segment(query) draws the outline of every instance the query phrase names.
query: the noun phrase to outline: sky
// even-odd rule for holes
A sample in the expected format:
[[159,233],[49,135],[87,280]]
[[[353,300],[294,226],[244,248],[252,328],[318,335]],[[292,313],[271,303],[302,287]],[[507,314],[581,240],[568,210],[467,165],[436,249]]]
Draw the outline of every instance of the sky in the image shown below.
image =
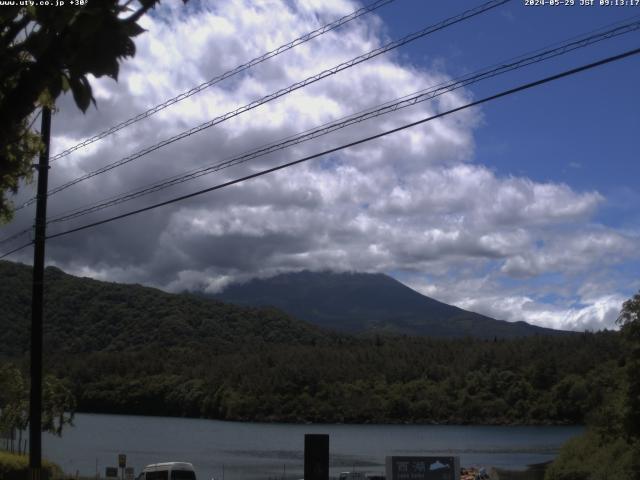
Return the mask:
[[[500,319],[573,330],[613,328],[622,303],[640,289],[638,153],[640,56],[635,56],[472,108],[264,176],[117,221],[53,239],[47,242],[47,263],[77,275],[111,281],[144,284],[170,291],[201,290],[213,293],[234,282],[299,270],[386,273],[429,297]],[[49,218],[223,160],[341,118],[617,22],[640,20],[640,6],[542,6],[530,6],[515,0],[286,95],[49,197]],[[97,105],[82,115],[68,94],[59,99],[52,127],[53,154],[363,6],[352,0],[281,1],[203,0],[187,4],[165,2],[141,22],[147,31],[136,39],[137,55],[123,64],[118,81],[91,78]],[[52,164],[49,185],[55,187],[239,107],[482,3],[469,1],[395,0],[375,11],[226,80]],[[49,224],[48,233],[54,234],[230,180],[410,123],[510,88],[640,46],[639,30],[556,58],[462,88],[427,101],[74,220]],[[0,239],[30,226],[35,208],[20,209],[12,223],[0,228]],[[18,205],[34,195],[35,185],[25,185],[13,201]],[[29,264],[33,252],[28,247],[8,258]]]

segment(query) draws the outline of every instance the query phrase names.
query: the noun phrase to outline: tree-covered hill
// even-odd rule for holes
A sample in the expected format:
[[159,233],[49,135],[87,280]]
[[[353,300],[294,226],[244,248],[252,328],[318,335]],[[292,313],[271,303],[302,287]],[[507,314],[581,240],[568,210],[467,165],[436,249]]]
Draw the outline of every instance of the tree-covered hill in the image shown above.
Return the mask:
[[[148,287],[105,282],[71,276],[56,268],[50,267],[45,270],[45,350],[49,352],[64,352],[68,353],[135,350],[153,345],[157,347],[206,348],[212,353],[245,344],[250,345],[264,343],[308,344],[328,341],[331,335],[272,308],[244,308],[194,296],[170,294]],[[0,261],[0,353],[9,356],[20,355],[28,350],[28,336],[31,306],[31,268],[21,264]]]
[[522,321],[516,322],[502,321],[446,304],[421,294],[385,274],[320,272],[302,271],[294,273],[288,273],[265,279],[254,279],[245,283],[231,285],[214,297],[223,301],[243,306],[274,306],[298,318],[322,327],[349,333],[386,333],[451,338],[471,337],[488,339],[499,338],[514,338],[535,335],[560,335],[566,332],[534,326]]
[[92,354],[57,355],[49,358],[52,371],[71,380],[81,411],[205,417],[229,420],[307,422],[502,424],[579,424],[596,411],[619,382],[621,350],[618,334],[610,332],[566,337],[534,337],[501,341],[410,338],[378,338],[354,340],[350,343],[303,345],[264,344],[214,356],[204,349],[187,350],[175,348],[160,352],[154,347],[121,353],[103,352]]
[[[329,333],[272,309],[243,308],[189,295],[175,295],[136,285],[124,285],[74,277],[53,268],[46,269],[45,310],[45,372],[61,378],[75,396],[79,411],[204,417],[232,420],[339,422],[404,422],[500,424],[552,424],[581,423],[596,411],[620,381],[625,349],[617,332],[607,332],[566,335],[541,335],[510,339],[452,339],[376,334],[361,337]],[[26,372],[30,310],[30,267],[0,261],[0,366],[13,363]]]

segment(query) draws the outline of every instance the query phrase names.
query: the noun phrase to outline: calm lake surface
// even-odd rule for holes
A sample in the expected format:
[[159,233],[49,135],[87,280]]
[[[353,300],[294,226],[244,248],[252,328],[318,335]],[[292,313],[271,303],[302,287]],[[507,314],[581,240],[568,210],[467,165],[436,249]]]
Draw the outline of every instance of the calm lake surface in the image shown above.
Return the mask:
[[117,466],[117,454],[127,454],[127,465],[135,468],[136,475],[147,464],[169,461],[187,461],[194,464],[199,480],[222,479],[224,470],[225,480],[283,477],[293,480],[302,478],[304,433],[326,433],[330,435],[331,476],[343,471],[383,472],[385,455],[460,455],[462,466],[492,466],[509,469],[524,469],[528,465],[553,460],[563,442],[583,431],[583,427],[444,426],[390,425],[309,425],[241,423],[196,419],[87,414],[77,414],[74,421],[75,427],[65,429],[62,439],[47,434],[43,439],[44,456],[57,463],[69,474],[78,471],[82,475],[95,475],[97,469],[103,477],[106,466]]

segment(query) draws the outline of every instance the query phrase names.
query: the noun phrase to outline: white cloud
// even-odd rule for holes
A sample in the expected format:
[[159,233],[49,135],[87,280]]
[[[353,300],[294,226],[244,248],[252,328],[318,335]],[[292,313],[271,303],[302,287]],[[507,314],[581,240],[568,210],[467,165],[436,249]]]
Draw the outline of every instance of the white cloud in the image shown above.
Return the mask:
[[[502,285],[492,273],[481,277],[470,278],[459,281],[454,279],[442,280],[437,283],[427,282],[415,277],[407,282],[414,289],[426,295],[438,298],[462,308],[480,313],[494,318],[511,321],[523,321],[544,327],[579,331],[588,330],[595,331],[603,329],[617,329],[616,321],[623,302],[627,299],[624,295],[604,292],[611,291],[611,285],[585,282],[582,288],[564,288],[553,285],[535,292],[530,286],[525,288],[538,295],[528,295],[521,292],[522,288]],[[554,298],[546,298],[550,294]]]
[[568,236],[557,234],[548,240],[544,246],[516,254],[504,263],[502,271],[510,275],[521,276],[532,276],[550,272],[563,272],[586,271],[597,265],[612,265],[623,262],[627,258],[634,256],[637,239],[609,230],[587,230],[581,229]]
[[530,323],[546,327],[580,331],[585,330],[599,330],[605,328],[613,328],[623,302],[626,298],[619,295],[607,295],[602,297],[584,299],[577,305],[557,305],[539,301],[527,296],[505,296],[487,297],[458,302],[458,306],[469,310],[489,312],[496,318],[511,320],[524,320]]

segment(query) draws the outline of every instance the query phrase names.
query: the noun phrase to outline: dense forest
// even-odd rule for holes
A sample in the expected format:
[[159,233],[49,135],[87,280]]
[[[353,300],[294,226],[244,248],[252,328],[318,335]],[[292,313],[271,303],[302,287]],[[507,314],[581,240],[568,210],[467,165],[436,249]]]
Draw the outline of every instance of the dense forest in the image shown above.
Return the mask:
[[[52,267],[47,270],[45,341],[47,372],[62,378],[75,397],[79,411],[189,416],[237,420],[334,422],[398,422],[516,424],[555,424],[582,423],[601,405],[622,374],[625,348],[618,333],[608,332],[555,336],[535,336],[517,339],[442,339],[375,335],[361,337],[332,333],[297,320],[275,309],[242,308],[188,295],[174,295],[141,286],[115,284],[74,277]],[[0,319],[2,363],[14,363],[25,369],[28,333],[30,268],[1,261],[0,303],[4,311]]]
[[211,354],[209,350],[151,345],[138,351],[51,355],[50,371],[69,380],[80,411],[189,416],[237,420],[334,422],[399,422],[517,424],[580,423],[600,406],[620,374],[620,345],[616,334],[603,333],[567,338],[536,338],[504,341],[440,340],[389,338],[341,341],[326,345],[298,345],[268,344],[239,347],[236,353]]
[[584,434],[568,441],[562,448],[559,455],[546,471],[545,480],[606,480],[610,479],[631,480],[640,479],[640,374],[640,293],[624,303],[619,319],[622,353],[620,358],[618,372],[614,379],[615,383],[608,386],[608,392],[600,406],[592,412],[587,419],[587,429]]

